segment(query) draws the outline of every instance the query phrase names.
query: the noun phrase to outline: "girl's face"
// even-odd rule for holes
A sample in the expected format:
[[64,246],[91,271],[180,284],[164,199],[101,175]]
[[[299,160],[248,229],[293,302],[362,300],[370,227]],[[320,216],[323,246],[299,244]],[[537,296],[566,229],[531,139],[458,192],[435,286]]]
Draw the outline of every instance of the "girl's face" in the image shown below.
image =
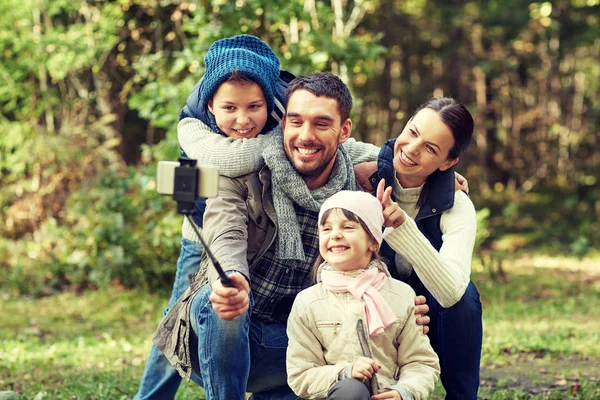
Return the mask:
[[428,108],[419,111],[407,124],[395,142],[393,163],[398,179],[404,188],[417,187],[423,184],[428,176],[438,169],[444,171],[457,163],[459,158],[448,159],[448,155],[455,143],[453,134],[449,127],[443,122],[437,112]]
[[217,125],[226,135],[235,139],[250,138],[255,138],[262,130],[266,124],[268,115],[266,101],[261,88],[258,84],[246,82],[223,82],[219,87],[208,104],[209,111],[214,115]]
[[353,221],[347,218],[341,209],[332,209],[325,221],[319,227],[319,247],[321,256],[331,265],[338,270],[345,271],[360,269],[365,269],[368,265],[372,258],[373,252],[377,250],[377,244],[365,230],[358,221]]

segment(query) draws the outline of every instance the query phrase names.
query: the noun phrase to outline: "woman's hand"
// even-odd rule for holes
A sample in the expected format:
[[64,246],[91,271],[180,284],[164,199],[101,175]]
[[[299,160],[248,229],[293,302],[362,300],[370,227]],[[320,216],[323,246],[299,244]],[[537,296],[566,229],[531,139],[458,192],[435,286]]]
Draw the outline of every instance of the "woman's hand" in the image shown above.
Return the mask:
[[244,313],[249,309],[249,284],[245,277],[239,273],[232,273],[229,277],[234,285],[234,288],[223,286],[220,278],[211,284],[212,292],[209,297],[214,310],[221,319],[228,320],[233,320]]
[[378,394],[371,397],[371,400],[388,400],[392,399],[397,400],[402,400],[402,398],[398,391],[390,389],[383,389],[379,390]]
[[364,380],[371,378],[382,366],[370,358],[364,357],[359,357],[354,361],[352,369],[352,377],[357,379]]
[[386,227],[390,227],[397,228],[404,223],[405,219],[406,219],[405,214],[398,204],[391,199],[392,187],[385,188],[385,180],[381,179],[377,187],[376,195],[381,204],[383,209],[384,225]]

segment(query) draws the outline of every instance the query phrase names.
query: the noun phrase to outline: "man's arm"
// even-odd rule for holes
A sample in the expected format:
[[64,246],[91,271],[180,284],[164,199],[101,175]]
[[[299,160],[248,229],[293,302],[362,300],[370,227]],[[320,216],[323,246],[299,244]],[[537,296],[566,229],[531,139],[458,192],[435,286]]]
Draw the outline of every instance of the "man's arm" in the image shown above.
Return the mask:
[[[225,271],[237,271],[247,277],[249,276],[247,257],[247,247],[248,233],[247,229],[248,213],[246,202],[247,192],[244,182],[239,179],[232,179],[221,176],[219,183],[219,193],[217,197],[208,199],[204,218],[203,236],[210,249]],[[214,282],[219,276],[213,265],[209,262],[207,273],[209,282]]]
[[206,242],[224,270],[230,277],[235,287],[233,288],[223,286],[216,270],[207,257],[205,261],[209,263],[207,270],[208,281],[212,288],[210,299],[214,309],[221,318],[228,320],[234,319],[248,310],[249,304],[249,270],[247,260],[247,234],[248,212],[246,203],[247,193],[246,185],[239,179],[232,179],[221,176],[218,197],[208,199],[204,219],[204,227],[203,234]]
[[355,165],[365,162],[378,160],[377,159],[380,149],[380,148],[372,144],[363,142],[356,141],[354,138],[348,138],[342,145],[348,154],[349,158],[352,160],[352,164]]

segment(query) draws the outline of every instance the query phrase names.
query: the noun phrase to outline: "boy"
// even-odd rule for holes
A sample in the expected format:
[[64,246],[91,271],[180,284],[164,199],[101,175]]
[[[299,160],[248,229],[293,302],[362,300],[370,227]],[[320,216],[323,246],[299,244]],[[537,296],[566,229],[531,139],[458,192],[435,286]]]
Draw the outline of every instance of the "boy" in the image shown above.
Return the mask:
[[[211,164],[218,167],[222,175],[233,178],[256,171],[264,165],[261,153],[268,140],[277,133],[284,110],[282,103],[285,90],[293,75],[285,71],[279,71],[280,63],[273,51],[258,38],[246,34],[217,41],[211,45],[204,59],[206,67],[204,76],[189,96],[185,106],[181,112],[178,133],[182,156],[198,160],[198,164]],[[135,399],[160,398],[174,398],[181,379],[160,351],[153,346]],[[188,275],[198,271],[203,248],[188,220],[184,218],[182,229],[181,249],[171,298],[164,315],[189,285]],[[196,212],[193,217],[195,224],[201,226],[206,199],[197,199]]]

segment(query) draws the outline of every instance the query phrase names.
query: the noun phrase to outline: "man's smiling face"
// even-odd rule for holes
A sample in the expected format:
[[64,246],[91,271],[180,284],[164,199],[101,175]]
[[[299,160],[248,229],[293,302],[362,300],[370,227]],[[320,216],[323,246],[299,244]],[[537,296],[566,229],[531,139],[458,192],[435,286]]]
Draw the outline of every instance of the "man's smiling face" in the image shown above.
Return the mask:
[[339,145],[347,140],[350,135],[352,124],[350,119],[342,121],[336,100],[323,96],[319,97],[306,90],[301,89],[293,93],[288,101],[286,114],[282,122],[284,147],[287,155],[294,167],[306,182],[309,188],[313,189],[323,186],[327,181],[332,170]]

